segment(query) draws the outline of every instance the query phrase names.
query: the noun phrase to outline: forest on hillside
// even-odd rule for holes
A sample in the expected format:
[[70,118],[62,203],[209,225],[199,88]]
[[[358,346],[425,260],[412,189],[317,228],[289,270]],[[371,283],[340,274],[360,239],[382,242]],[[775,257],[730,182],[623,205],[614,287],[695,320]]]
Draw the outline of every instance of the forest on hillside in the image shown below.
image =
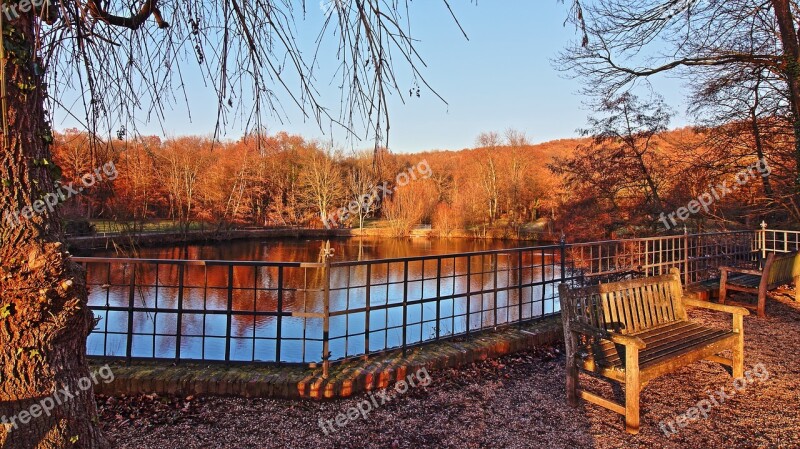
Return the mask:
[[[249,135],[233,142],[195,136],[164,139],[152,137],[98,139],[74,129],[54,135],[54,159],[63,172],[63,182],[79,182],[81,176],[111,161],[119,174],[69,199],[63,207],[69,220],[98,219],[125,222],[171,220],[185,225],[197,221],[222,225],[323,227],[325,216],[383,185],[395,186],[398,175],[425,161],[431,170],[386,195],[385,190],[356,213],[349,214],[336,226],[357,227],[375,220],[401,237],[418,224],[430,224],[441,236],[476,228],[515,230],[538,222],[539,229],[581,240],[671,233],[722,229],[755,228],[763,219],[774,225],[797,221],[797,207],[782,198],[791,198],[793,165],[791,137],[766,120],[758,124],[771,132],[762,134],[757,146],[746,123],[710,128],[687,128],[672,130],[646,123],[632,124],[626,133],[611,133],[614,124],[594,122],[592,131],[583,131],[584,137],[531,144],[522,132],[514,131],[480,133],[473,148],[456,151],[431,151],[398,155],[387,150],[355,152],[333,149],[329,145],[282,132],[271,135]],[[673,212],[700,198],[700,209],[681,221]],[[753,169],[762,157],[769,176]]]

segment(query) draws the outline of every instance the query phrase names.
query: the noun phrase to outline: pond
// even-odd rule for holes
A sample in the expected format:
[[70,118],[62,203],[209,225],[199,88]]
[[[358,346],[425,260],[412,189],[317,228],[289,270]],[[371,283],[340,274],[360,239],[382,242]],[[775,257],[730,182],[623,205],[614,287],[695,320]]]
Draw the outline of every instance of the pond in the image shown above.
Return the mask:
[[[324,241],[311,239],[243,240],[209,244],[140,249],[132,255],[99,250],[90,256],[114,259],[84,261],[90,288],[89,304],[101,321],[88,340],[88,355],[144,358],[306,363],[322,360],[325,280],[329,279],[329,346],[332,361],[425,342],[551,314],[559,310],[556,288],[561,273],[556,248],[530,248],[531,242],[457,239],[332,239],[333,259],[328,275],[319,266]],[[175,260],[240,261],[236,262],[176,263]],[[119,259],[132,256],[159,260],[144,262]],[[275,264],[271,262],[311,262],[309,266]]]

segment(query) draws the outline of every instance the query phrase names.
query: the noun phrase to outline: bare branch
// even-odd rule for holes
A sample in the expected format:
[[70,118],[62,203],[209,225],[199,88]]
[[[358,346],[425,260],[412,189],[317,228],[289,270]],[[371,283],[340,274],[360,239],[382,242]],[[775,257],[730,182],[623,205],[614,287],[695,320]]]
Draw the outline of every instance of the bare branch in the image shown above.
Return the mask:
[[138,13],[129,17],[125,17],[114,15],[109,13],[94,0],[87,0],[87,8],[94,18],[101,20],[111,25],[128,28],[132,30],[137,30],[148,19],[152,16],[160,29],[169,28],[169,24],[163,19],[160,11],[157,5],[157,0],[146,0],[143,4]]

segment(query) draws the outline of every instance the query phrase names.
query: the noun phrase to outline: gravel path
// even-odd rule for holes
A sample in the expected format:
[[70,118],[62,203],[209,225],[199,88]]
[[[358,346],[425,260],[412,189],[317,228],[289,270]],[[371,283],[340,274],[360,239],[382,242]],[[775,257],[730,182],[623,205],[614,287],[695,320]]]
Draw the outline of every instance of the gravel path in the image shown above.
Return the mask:
[[[573,409],[565,405],[564,356],[559,348],[547,348],[475,364],[459,369],[420,373],[419,379],[431,381],[426,387],[419,380],[403,394],[390,391],[383,397],[375,393],[332,402],[295,402],[263,399],[172,397],[148,396],[98,399],[104,429],[120,448],[418,448],[688,448],[800,448],[800,303],[791,302],[788,295],[777,295],[777,300],[768,301],[767,318],[745,317],[746,369],[754,370],[753,382],[737,393],[732,378],[717,364],[703,361],[651,382],[642,393],[642,430],[636,437],[626,434],[621,416],[589,404]],[[710,404],[709,394],[717,400],[705,417],[694,420],[682,428],[675,424],[676,434],[668,436],[658,427],[661,422],[672,421],[700,401]],[[730,325],[726,315],[703,311],[691,311],[692,317],[717,325]],[[608,384],[582,376],[582,382],[592,390],[612,394]],[[720,403],[720,388],[731,397]],[[329,420],[324,432],[319,422]],[[356,411],[359,403],[367,417]]]

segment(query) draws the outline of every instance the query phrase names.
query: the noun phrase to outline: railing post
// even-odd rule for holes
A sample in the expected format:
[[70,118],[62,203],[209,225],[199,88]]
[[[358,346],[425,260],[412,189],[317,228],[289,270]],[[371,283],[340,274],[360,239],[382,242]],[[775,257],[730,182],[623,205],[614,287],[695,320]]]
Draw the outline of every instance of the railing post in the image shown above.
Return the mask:
[[442,261],[441,257],[437,257],[437,265],[436,284],[437,282],[436,291],[436,340],[438,341],[441,337],[441,271]]
[[684,235],[683,239],[684,249],[684,286],[689,285],[690,281],[690,268],[689,239],[688,228],[684,225]]
[[176,365],[180,362],[181,356],[181,342],[183,310],[184,294],[185,265],[181,264],[179,267],[179,285],[177,310],[176,337],[176,356],[175,361]]
[[371,302],[371,264],[366,264],[366,276],[365,309],[365,349],[364,360],[368,359],[370,352],[370,324]]
[[[542,294],[541,298],[542,308],[542,316],[546,315],[547,284],[546,273],[546,262],[545,251],[542,247],[540,254],[541,256],[540,258],[541,262],[540,266],[541,276],[541,283],[542,287],[541,290]],[[553,298],[553,313],[555,313],[555,301]]]
[[404,262],[403,289],[403,294],[402,311],[403,315],[402,336],[402,353],[404,357],[406,355],[407,347],[407,335],[408,311],[407,307],[408,297],[408,275],[409,263],[407,259]]
[[330,363],[329,335],[330,331],[330,294],[331,272],[331,260],[333,253],[330,247],[330,241],[326,241],[323,260],[323,278],[324,282],[323,289],[323,351],[322,358],[323,372],[322,376],[325,380],[329,377]]
[[466,293],[466,335],[469,336],[470,334],[471,297],[471,256],[467,256],[467,260]]
[[[126,363],[129,367],[131,363],[132,357],[132,352],[134,317],[135,286],[136,280],[136,264],[132,262],[132,270],[130,280],[129,296],[128,317],[127,342],[126,355]],[[111,269],[111,263],[109,263],[109,273]]]
[[[233,292],[234,280],[234,265],[229,263],[228,268],[227,302],[226,319],[226,335],[225,358],[225,363],[230,362],[231,355],[232,321]],[[279,335],[277,339],[281,339]]]
[[[277,310],[278,313],[276,327],[276,337],[279,339],[276,343],[276,358],[275,362],[280,365],[281,361],[281,350],[280,337],[282,333],[283,306],[284,286],[284,266],[278,266],[278,287]],[[254,348],[255,346],[255,340],[254,342]]]
[[566,236],[562,233],[560,240],[560,271],[561,283],[564,283],[566,279]]
[[767,225],[766,221],[762,221],[761,225],[760,238],[761,253],[762,261],[766,259],[767,255],[766,240],[766,232]]
[[498,286],[498,272],[499,258],[497,253],[494,253],[493,256],[493,313],[493,323],[496,329],[497,324],[498,315],[498,303],[497,305],[498,296],[497,292]]
[[522,266],[523,266],[523,257],[522,250],[517,250],[517,268],[518,272],[517,276],[518,282],[518,323],[520,327],[522,327],[523,319],[523,276],[524,274]]
[[789,252],[788,237],[789,233],[787,231],[783,231],[784,239],[784,252]]

